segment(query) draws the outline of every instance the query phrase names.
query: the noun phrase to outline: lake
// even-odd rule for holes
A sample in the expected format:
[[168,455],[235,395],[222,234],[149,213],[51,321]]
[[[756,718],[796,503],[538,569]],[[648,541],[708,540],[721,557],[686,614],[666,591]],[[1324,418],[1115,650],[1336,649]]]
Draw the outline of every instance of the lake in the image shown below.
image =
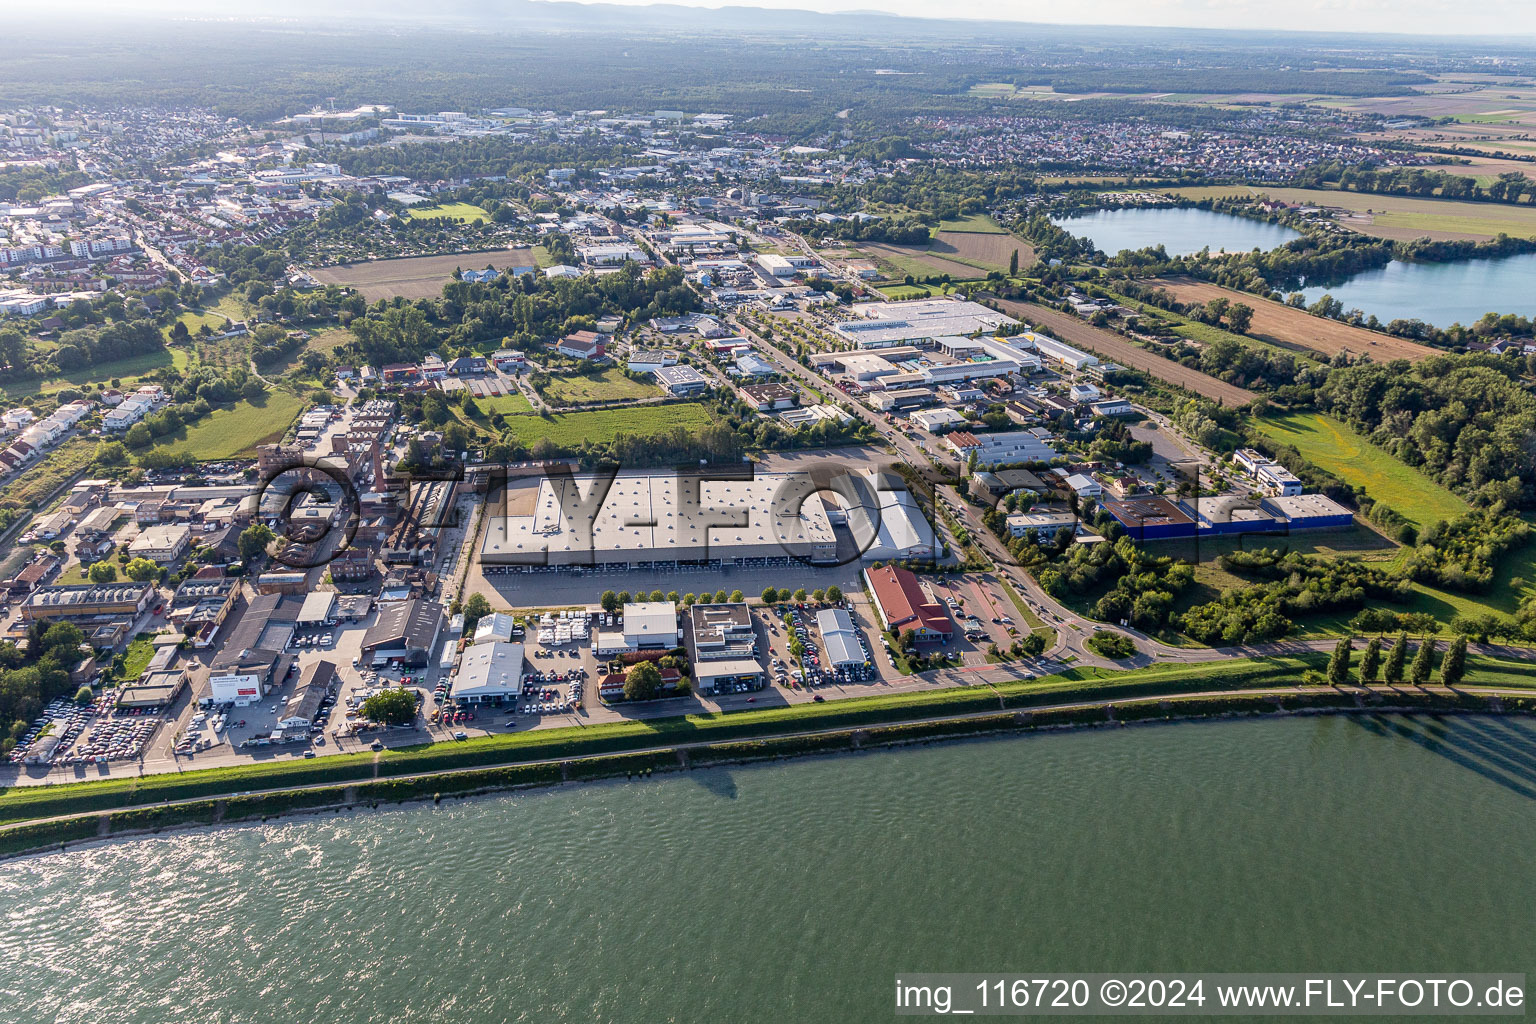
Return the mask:
[[1097,248],[1112,256],[1123,250],[1136,250],[1161,244],[1171,257],[1196,253],[1208,246],[1213,251],[1248,251],[1256,247],[1267,251],[1298,237],[1299,233],[1287,227],[1228,214],[1195,208],[1148,207],[1142,208],[1099,210],[1052,220],[1055,224],[1074,235],[1088,237]]
[[781,763],[143,838],[0,864],[0,947],[8,951],[0,989],[10,1020],[89,1024],[211,1022],[825,1022],[887,1019],[896,971],[1535,971],[1536,723],[1518,719],[1343,716],[1196,723],[1025,736]]
[[1499,258],[1437,263],[1393,261],[1381,268],[1360,273],[1332,286],[1308,285],[1302,289],[1309,305],[1326,293],[1341,301],[1346,309],[1358,308],[1386,323],[1394,319],[1419,319],[1443,328],[1457,322],[1468,326],[1489,312],[1536,316],[1536,253]]

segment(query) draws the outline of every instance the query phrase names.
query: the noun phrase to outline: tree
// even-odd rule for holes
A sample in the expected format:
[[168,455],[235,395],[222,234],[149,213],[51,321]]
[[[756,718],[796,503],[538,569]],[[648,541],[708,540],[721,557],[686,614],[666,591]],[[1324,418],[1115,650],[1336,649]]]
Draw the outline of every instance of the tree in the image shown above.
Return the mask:
[[1410,668],[1410,680],[1416,685],[1423,685],[1428,682],[1433,667],[1435,642],[1432,638],[1427,638],[1420,644]]
[[1328,663],[1327,678],[1329,685],[1336,686],[1343,686],[1349,682],[1349,670],[1352,653],[1352,637],[1344,637],[1338,641]]
[[825,590],[818,588],[811,594],[813,602],[818,604],[823,603],[825,596]]
[[100,561],[91,565],[86,574],[92,583],[105,584],[114,582],[117,578],[117,567],[107,561]]
[[464,624],[463,631],[467,633],[471,632],[480,619],[492,613],[492,608],[488,600],[483,594],[475,593],[466,600],[463,606]]
[[138,582],[146,582],[156,578],[159,574],[161,568],[156,562],[143,558],[134,558],[128,562],[124,569],[125,575],[131,580]]
[[729,595],[723,588],[716,591],[713,597],[713,603],[720,604],[726,603]]
[[761,598],[765,605],[775,604],[779,597],[779,591],[775,588],[770,586],[763,589]]
[[660,690],[662,683],[661,672],[654,662],[644,661],[631,666],[626,673],[623,690],[625,699],[635,701],[652,699]]
[[620,604],[617,594],[612,590],[605,590],[600,598],[600,605],[604,611],[611,614],[619,610]]
[[741,603],[744,599],[744,595],[742,591],[736,588],[729,596],[729,601],[732,603]]
[[1464,674],[1467,645],[1467,638],[1463,635],[1459,635],[1451,641],[1443,659],[1440,672],[1440,681],[1443,685],[1452,686],[1460,682]]
[[414,693],[407,688],[388,688],[364,700],[362,704],[362,711],[365,717],[371,721],[391,725],[404,725],[413,722],[416,716],[417,705]]
[[1015,277],[1018,275],[1019,261],[1019,252],[1015,248],[1011,253],[1009,263],[1008,277]]
[[1234,304],[1228,309],[1226,314],[1228,326],[1233,332],[1241,334],[1246,333],[1251,324],[1254,313],[1254,309],[1245,303],[1239,302]]
[[632,597],[629,591],[623,591],[618,596],[618,600],[621,605],[632,603]]
[[1383,672],[1383,676],[1386,682],[1393,683],[1402,681],[1408,641],[1406,632],[1402,632],[1397,637],[1388,653]]
[[1369,641],[1362,660],[1360,671],[1360,683],[1365,684],[1376,683],[1381,663],[1381,644],[1380,637],[1372,637]]
[[662,602],[665,598],[663,592],[658,589],[652,591],[649,596],[649,600],[653,602]]
[[798,603],[804,603],[807,599],[807,593],[804,588],[798,588],[793,595],[793,600]]
[[825,598],[828,603],[837,604],[843,600],[843,593],[840,587],[834,584],[826,588],[825,594]]
[[238,543],[240,554],[243,561],[250,562],[255,560],[266,552],[267,547],[276,538],[272,530],[263,523],[255,523],[243,531],[239,536]]
[[1022,639],[1020,646],[1023,654],[1028,657],[1038,657],[1044,653],[1046,645],[1044,637],[1036,633],[1032,632]]
[[684,594],[682,601],[685,607],[691,607],[696,603],[697,599],[696,595],[691,592]]

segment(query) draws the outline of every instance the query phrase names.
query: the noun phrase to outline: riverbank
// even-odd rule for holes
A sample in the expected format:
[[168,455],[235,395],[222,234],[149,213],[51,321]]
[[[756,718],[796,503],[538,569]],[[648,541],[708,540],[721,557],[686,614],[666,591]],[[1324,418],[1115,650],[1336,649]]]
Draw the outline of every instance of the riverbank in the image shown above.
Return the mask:
[[669,745],[633,751],[487,767],[455,768],[346,784],[293,785],[264,791],[167,801],[154,805],[64,815],[22,822],[0,831],[0,859],[67,849],[87,843],[206,826],[477,795],[623,777],[627,779],[707,767],[868,750],[1045,730],[1108,728],[1209,718],[1331,714],[1536,714],[1536,688],[1527,694],[1505,688],[1320,687],[1266,687],[1235,691],[1093,699],[999,712],[972,712],[867,727],[821,730],[732,741]]

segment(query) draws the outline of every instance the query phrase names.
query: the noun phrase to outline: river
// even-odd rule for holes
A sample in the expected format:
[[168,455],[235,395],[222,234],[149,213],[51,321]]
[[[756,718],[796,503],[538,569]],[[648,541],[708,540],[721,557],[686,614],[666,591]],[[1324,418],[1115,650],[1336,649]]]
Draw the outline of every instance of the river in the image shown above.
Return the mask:
[[0,864],[2,1020],[91,1024],[211,1022],[834,1022],[887,1019],[896,971],[1369,971],[1535,971],[1536,724],[1525,720],[1326,717],[1196,723],[1028,736],[762,765],[128,840]]
[[1326,293],[1341,301],[1346,309],[1357,308],[1385,323],[1395,319],[1418,319],[1443,328],[1457,322],[1468,326],[1488,312],[1511,313],[1536,317],[1536,253],[1499,258],[1430,263],[1394,261],[1379,269],[1361,272],[1331,286],[1310,285],[1302,289],[1309,305]]
[[1207,247],[1214,251],[1242,252],[1257,248],[1267,251],[1300,236],[1297,232],[1287,227],[1243,217],[1196,208],[1149,208],[1107,209],[1053,219],[1054,223],[1072,234],[1089,238],[1097,248],[1112,256],[1123,250],[1137,250],[1162,244],[1170,257],[1196,253]]

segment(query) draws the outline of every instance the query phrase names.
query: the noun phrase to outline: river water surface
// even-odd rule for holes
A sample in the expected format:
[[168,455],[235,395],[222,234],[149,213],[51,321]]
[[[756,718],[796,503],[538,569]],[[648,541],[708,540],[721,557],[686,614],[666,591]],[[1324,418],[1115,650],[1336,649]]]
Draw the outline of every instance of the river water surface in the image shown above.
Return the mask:
[[0,864],[1,1021],[169,1024],[180,1022],[836,1022],[889,1019],[896,971],[1536,971],[1536,725],[1525,720],[1324,717],[1189,724],[1031,736],[790,762],[130,840]]

